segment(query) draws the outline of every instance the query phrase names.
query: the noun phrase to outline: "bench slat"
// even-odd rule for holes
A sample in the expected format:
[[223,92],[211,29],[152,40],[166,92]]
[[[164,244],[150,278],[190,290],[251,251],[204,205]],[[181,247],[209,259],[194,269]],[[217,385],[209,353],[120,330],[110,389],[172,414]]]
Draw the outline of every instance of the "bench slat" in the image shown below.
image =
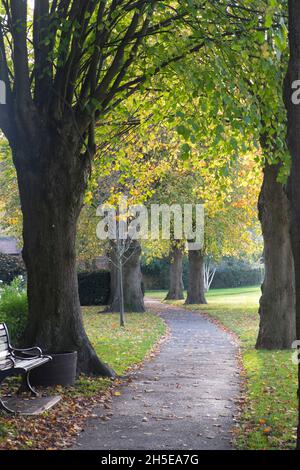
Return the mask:
[[14,364],[10,359],[11,355],[7,355],[7,356],[0,359],[0,370],[3,370],[9,368],[16,368],[20,369],[29,370],[38,366],[46,363],[49,362],[49,358],[40,358],[29,360],[28,359],[24,360],[19,360],[14,359]]
[[0,363],[5,362],[7,359],[8,358],[13,356],[9,353],[1,353],[2,355],[0,358]]
[[9,346],[9,339],[6,328],[4,323],[0,323],[0,371],[3,371],[1,376],[9,374],[9,369],[17,369],[21,370],[28,371],[46,363],[50,361],[48,357],[38,357],[32,358],[26,357],[22,358],[15,358],[11,353]]
[[3,370],[10,369],[14,366],[13,365],[12,361],[8,360],[4,362],[0,362],[0,371]]
[[8,343],[6,342],[0,342],[0,352],[5,351],[9,351]]
[[3,350],[5,351],[0,351],[0,361],[2,357],[3,358],[4,358],[11,355],[9,351],[7,350]]
[[49,362],[49,359],[47,358],[36,358],[38,359],[24,360],[18,360],[20,359],[15,360],[15,367],[18,368],[23,368],[27,370],[36,367],[37,365],[41,365],[47,362]]

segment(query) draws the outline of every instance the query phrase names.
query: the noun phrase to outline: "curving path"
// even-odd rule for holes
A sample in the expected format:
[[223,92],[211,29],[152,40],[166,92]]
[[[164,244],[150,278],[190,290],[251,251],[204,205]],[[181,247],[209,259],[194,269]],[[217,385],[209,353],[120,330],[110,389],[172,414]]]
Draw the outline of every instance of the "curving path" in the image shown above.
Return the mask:
[[234,425],[235,401],[239,393],[239,376],[237,358],[237,348],[230,336],[198,313],[191,312],[155,301],[150,301],[147,306],[149,310],[155,310],[165,319],[171,331],[171,337],[162,344],[160,352],[154,359],[146,363],[143,368],[133,374],[133,381],[121,389],[121,396],[113,398],[112,409],[96,408],[94,413],[103,419],[90,419],[85,430],[78,440],[75,448],[93,450],[169,450],[231,449],[231,431]]

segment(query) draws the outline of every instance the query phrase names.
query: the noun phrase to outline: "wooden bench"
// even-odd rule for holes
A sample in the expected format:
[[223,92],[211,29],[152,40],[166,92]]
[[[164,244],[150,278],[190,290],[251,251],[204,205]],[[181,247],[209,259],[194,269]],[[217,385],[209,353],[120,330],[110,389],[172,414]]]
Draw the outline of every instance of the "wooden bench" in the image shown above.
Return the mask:
[[[24,378],[23,383],[21,387],[22,391],[29,391],[34,396],[38,395],[30,383],[30,371],[52,360],[51,356],[43,355],[42,351],[39,347],[35,347],[27,349],[17,349],[11,346],[7,327],[5,323],[0,323],[0,385],[8,377],[22,375]],[[0,408],[1,408],[10,413],[15,413],[15,411],[9,408],[0,397]]]

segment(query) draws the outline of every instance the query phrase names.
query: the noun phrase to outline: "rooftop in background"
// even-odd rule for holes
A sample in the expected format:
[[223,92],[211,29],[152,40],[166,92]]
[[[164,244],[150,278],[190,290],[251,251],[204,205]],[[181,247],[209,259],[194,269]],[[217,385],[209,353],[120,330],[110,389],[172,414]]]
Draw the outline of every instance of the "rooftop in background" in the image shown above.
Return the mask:
[[0,253],[9,255],[16,256],[21,254],[21,250],[18,246],[18,242],[15,238],[11,237],[0,237]]

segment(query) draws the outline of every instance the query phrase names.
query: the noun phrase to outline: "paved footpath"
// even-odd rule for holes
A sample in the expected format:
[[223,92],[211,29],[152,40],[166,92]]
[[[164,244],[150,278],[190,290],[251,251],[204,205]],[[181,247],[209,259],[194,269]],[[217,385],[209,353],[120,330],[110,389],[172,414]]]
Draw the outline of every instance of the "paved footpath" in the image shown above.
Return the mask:
[[239,395],[239,374],[236,356],[237,348],[230,336],[198,313],[191,312],[154,301],[148,303],[147,308],[156,310],[167,323],[171,331],[171,337],[162,344],[159,354],[141,369],[133,374],[133,381],[126,386],[120,388],[121,395],[113,398],[111,410],[96,408],[93,412],[100,417],[108,415],[109,420],[91,418],[87,423],[86,430],[79,436],[75,449],[114,450],[179,450],[230,449],[235,409],[234,399]]

